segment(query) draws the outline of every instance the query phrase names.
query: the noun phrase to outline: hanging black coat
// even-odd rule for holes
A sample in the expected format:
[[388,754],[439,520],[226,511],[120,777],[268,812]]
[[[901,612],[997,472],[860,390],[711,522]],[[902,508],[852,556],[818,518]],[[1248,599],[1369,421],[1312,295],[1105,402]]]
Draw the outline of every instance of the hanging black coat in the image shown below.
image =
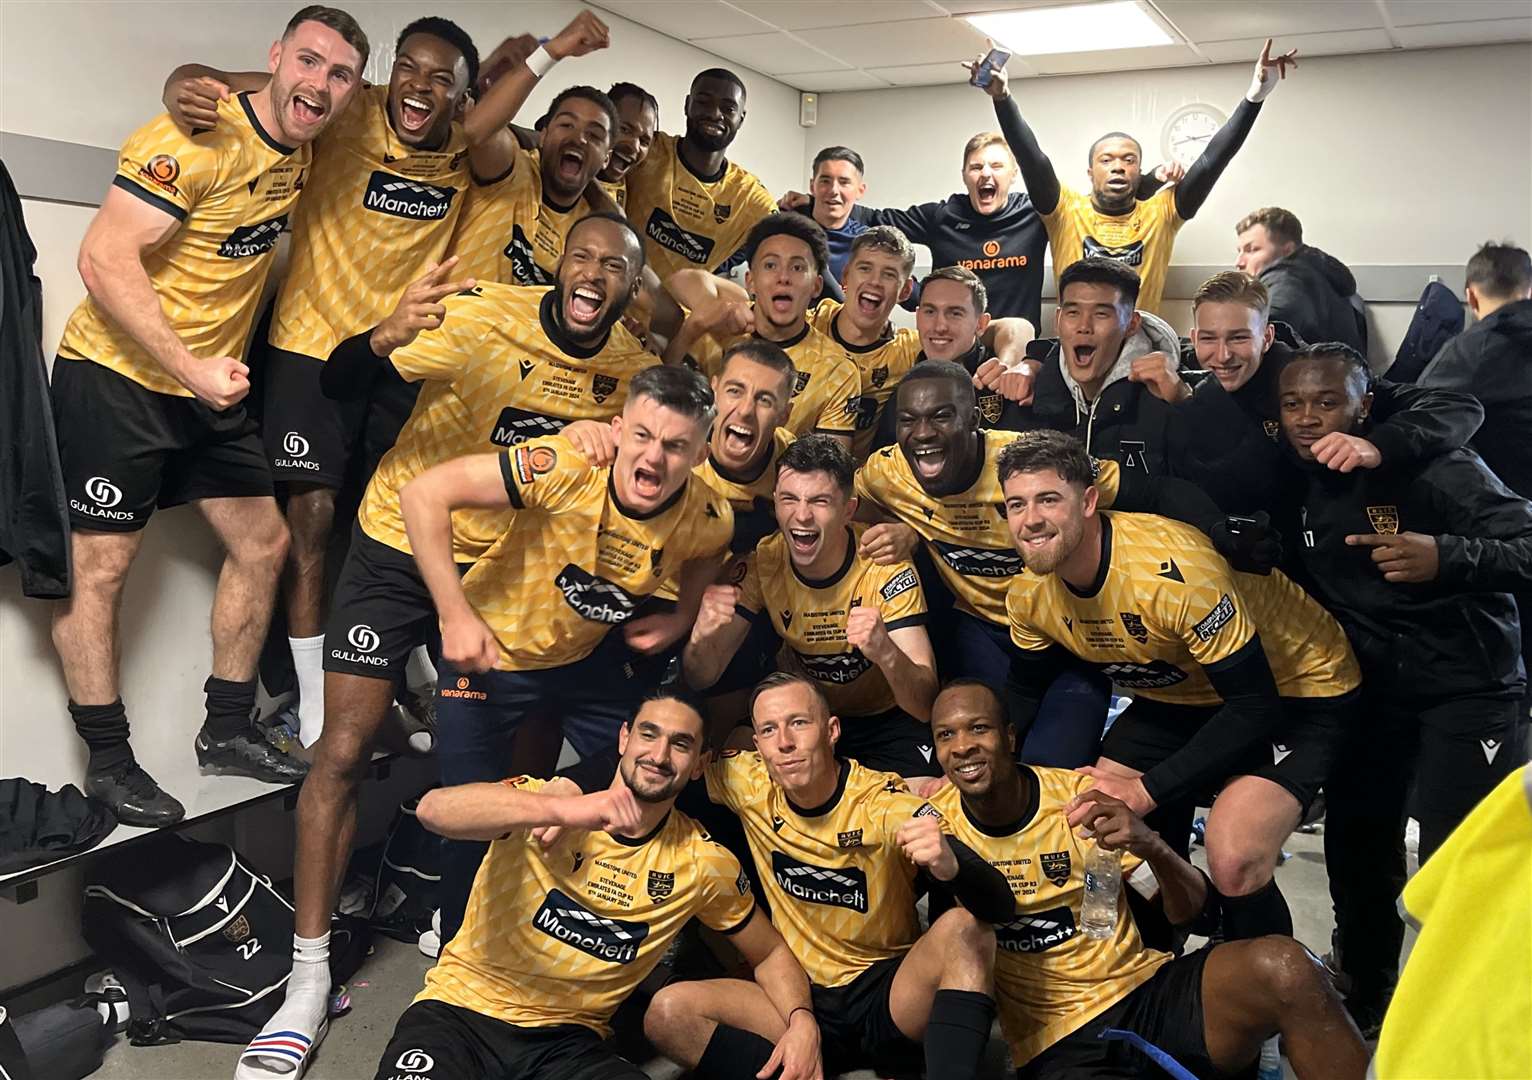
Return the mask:
[[4,164],[0,161],[0,448],[0,564],[18,562],[24,594],[36,599],[66,598],[70,591],[69,523],[41,339],[42,325],[41,282],[32,272],[37,252],[26,231],[20,198]]

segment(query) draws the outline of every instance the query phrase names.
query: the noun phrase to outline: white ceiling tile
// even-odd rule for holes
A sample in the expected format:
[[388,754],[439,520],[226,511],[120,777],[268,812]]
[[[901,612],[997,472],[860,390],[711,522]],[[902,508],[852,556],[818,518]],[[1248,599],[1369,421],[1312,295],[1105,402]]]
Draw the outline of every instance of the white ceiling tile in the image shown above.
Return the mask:
[[[1301,62],[1305,56],[1332,55],[1390,50],[1393,45],[1386,31],[1379,29],[1283,36],[1280,42],[1281,50],[1297,49],[1301,79]],[[1199,44],[1199,49],[1212,63],[1232,63],[1247,62],[1253,67],[1266,38],[1253,38],[1240,41],[1223,41]]]
[[1433,25],[1398,27],[1395,33],[1405,48],[1425,48],[1461,45],[1484,44],[1532,40],[1532,16],[1528,18],[1446,23]]
[[783,81],[801,90],[823,92],[887,89],[892,85],[891,80],[884,80],[859,69],[798,73],[781,77]]
[[769,30],[770,26],[731,6],[711,0],[598,0],[597,6],[678,39],[687,40],[701,36],[720,36],[756,33]]
[[1390,19],[1396,27],[1455,22],[1527,18],[1532,17],[1532,0],[1384,0]]
[[1199,42],[1275,37],[1285,39],[1287,35],[1382,27],[1382,18],[1373,0],[1284,0],[1280,3],[1210,3],[1205,0],[1156,0],[1156,6],[1190,41]]
[[1104,0],[933,0],[935,5],[954,15],[960,15],[1005,10],[1021,10],[1041,7],[1060,6],[1085,2],[1104,2]]
[[796,30],[847,26],[932,17],[937,14],[924,0],[835,0],[831,3],[820,0],[729,0],[731,6],[739,8],[781,29]]
[[867,69],[874,75],[900,86],[960,84],[968,81],[968,73],[955,64],[943,63],[940,64],[910,65]]
[[808,47],[783,32],[691,39],[695,46],[747,65],[768,75],[782,75],[808,71],[820,71],[851,67],[837,57],[825,54]]
[[898,61],[901,66],[918,65],[969,60],[985,50],[985,37],[966,22],[958,19],[934,18],[909,21],[880,22],[860,28],[854,33],[837,30],[810,30],[798,32],[797,36],[854,66],[866,68]]
[[1186,45],[1170,45],[1102,51],[1040,55],[1028,57],[1028,61],[1040,73],[1044,75],[1129,71],[1159,68],[1200,65],[1206,62]]

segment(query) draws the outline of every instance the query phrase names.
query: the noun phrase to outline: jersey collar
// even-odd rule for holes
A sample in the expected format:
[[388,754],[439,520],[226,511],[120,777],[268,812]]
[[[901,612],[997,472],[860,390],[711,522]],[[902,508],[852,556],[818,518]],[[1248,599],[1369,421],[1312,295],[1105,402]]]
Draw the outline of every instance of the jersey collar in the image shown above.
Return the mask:
[[651,511],[641,512],[625,507],[616,491],[613,471],[608,468],[608,494],[613,505],[622,515],[630,520],[639,521],[651,520],[663,514],[675,506],[685,494],[690,480],[689,478],[673,495]]
[[610,336],[610,329],[595,345],[583,346],[572,341],[559,325],[555,308],[555,298],[560,290],[556,288],[546,293],[539,304],[539,318],[542,329],[552,344],[566,355],[576,359],[588,360],[598,355],[607,346]]
[[1084,590],[1077,589],[1067,581],[1060,577],[1060,581],[1070,593],[1083,599],[1095,597],[1104,585],[1110,569],[1112,550],[1112,530],[1110,518],[1107,514],[1101,512],[1102,532],[1102,546],[1100,562],[1096,576],[1088,588]]
[[684,135],[676,139],[675,159],[682,167],[699,181],[706,184],[713,184],[722,180],[727,173],[729,163],[726,157],[714,175],[703,175],[692,169],[681,150],[681,145],[685,140]]
[[[879,337],[871,343],[863,345],[852,344],[844,339],[838,328],[839,311],[836,316],[830,320],[830,332],[833,339],[847,351],[856,354],[866,354],[882,348],[894,340],[894,332],[891,325],[886,324]],[[844,304],[841,310],[844,311]]]
[[283,155],[290,155],[296,152],[296,148],[284,145],[271,136],[261,123],[249,102],[249,92],[244,92],[237,95],[237,99],[254,131],[268,147]]
[[719,477],[731,483],[747,486],[752,484],[761,479],[772,464],[775,448],[775,434],[771,443],[768,447],[759,468],[751,475],[733,472],[726,467],[709,450],[709,462]]
[[[808,321],[805,314],[805,323],[801,331],[788,340],[771,342],[786,350],[796,346],[804,340],[812,329],[812,325]],[[758,333],[753,332],[751,336],[754,340],[767,341],[772,340],[763,337]]]
[[857,539],[854,531],[849,525],[846,529],[848,543],[846,555],[840,567],[825,579],[812,579],[804,577],[789,557],[788,562],[796,579],[808,588],[817,589],[832,587],[843,579],[851,569],[856,555]]
[[991,825],[981,821],[974,816],[966,800],[959,798],[960,807],[967,821],[977,830],[985,835],[1000,838],[1008,837],[1020,832],[1032,822],[1036,815],[1040,800],[1040,786],[1037,776],[1029,766],[1018,763],[1018,767],[1024,776],[1024,782],[1027,790],[1024,796],[1022,812],[1016,820],[999,826]]
[[837,784],[833,793],[824,803],[812,808],[804,808],[800,807],[784,794],[784,800],[789,808],[796,814],[803,817],[820,817],[834,809],[843,795],[849,775],[850,763],[848,759],[840,759]]
[[607,833],[618,844],[629,847],[638,847],[644,845],[660,833],[667,825],[672,811],[668,810],[652,830],[643,836],[634,838],[626,837],[613,833]]

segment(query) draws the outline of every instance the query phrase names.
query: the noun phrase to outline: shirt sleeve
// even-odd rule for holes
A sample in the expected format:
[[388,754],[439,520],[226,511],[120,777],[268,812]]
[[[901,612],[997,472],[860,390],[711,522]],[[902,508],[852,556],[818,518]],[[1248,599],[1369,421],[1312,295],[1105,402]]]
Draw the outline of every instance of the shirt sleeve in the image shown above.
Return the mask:
[[501,472],[512,507],[518,510],[530,509],[557,510],[590,474],[589,466],[568,441],[557,435],[532,440],[506,449],[501,456]]
[[1055,643],[1035,627],[1031,618],[1038,582],[1033,578],[1023,575],[1017,575],[1008,588],[1006,602],[1011,640],[1019,649],[1030,652],[1039,652],[1047,649]]
[[883,569],[878,589],[880,614],[886,627],[890,631],[910,626],[925,624],[928,609],[919,577],[912,562],[900,562]]
[[735,856],[716,842],[699,839],[698,859],[702,898],[697,917],[710,928],[727,935],[743,929],[755,912],[755,903],[749,878]]
[[122,146],[113,185],[183,222],[192,209],[216,187],[223,161],[211,134],[191,138],[180,132],[167,115],[161,115],[134,132]]
[[445,298],[443,302],[446,313],[439,327],[420,332],[410,344],[393,352],[389,359],[402,378],[411,382],[429,379],[446,382],[453,381],[467,372],[478,358],[485,357],[484,343],[492,328],[492,323],[483,317],[485,302],[480,291],[476,289]]
[[759,571],[759,550],[748,555],[744,576],[740,583],[740,592],[735,610],[744,617],[752,619],[759,617],[764,608],[764,600]]
[[1197,663],[1207,668],[1235,655],[1256,636],[1256,629],[1245,602],[1239,595],[1231,572],[1215,571],[1200,578],[1195,587],[1167,582],[1158,589],[1159,601],[1153,608],[1164,611],[1173,623],[1172,630],[1182,640]]
[[943,821],[943,831],[950,832],[941,811],[930,802],[912,793],[903,779],[887,773],[887,780],[882,791],[878,795],[875,809],[884,838],[891,844],[903,824],[914,817],[933,816]]
[[753,801],[757,786],[752,770],[753,757],[749,752],[737,750],[723,750],[704,770],[704,779],[707,792],[711,801],[737,811],[740,807]]
[[820,433],[836,435],[853,435],[856,428],[856,415],[854,403],[861,395],[860,375],[856,367],[847,359],[832,368],[828,375],[831,387],[815,425],[815,430]]

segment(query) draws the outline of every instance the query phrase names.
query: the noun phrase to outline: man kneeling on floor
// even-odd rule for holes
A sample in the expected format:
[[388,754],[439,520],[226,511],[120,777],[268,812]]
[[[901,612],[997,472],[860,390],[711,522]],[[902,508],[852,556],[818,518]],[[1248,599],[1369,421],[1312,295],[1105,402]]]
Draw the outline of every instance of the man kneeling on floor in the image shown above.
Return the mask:
[[[376,1080],[543,1080],[644,1080],[645,1074],[605,1045],[611,1015],[659,962],[676,933],[694,916],[731,939],[754,971],[759,1006],[754,1026],[774,1043],[770,1068],[796,1080],[821,1077],[819,1035],[805,973],[768,919],[756,910],[748,879],[735,858],[674,807],[676,794],[702,771],[703,718],[689,704],[663,694],[646,701],[619,733],[620,763],[609,788],[589,795],[558,796],[543,792],[545,781],[525,777],[432,790],[419,802],[418,819],[433,831],[455,839],[493,840],[473,885],[463,925],[427,975],[425,988],[400,1018],[380,1063]],[[560,825],[563,833],[545,848],[529,830]]]
[[1158,901],[1171,923],[1184,927],[1204,912],[1211,890],[1207,879],[1119,801],[1092,787],[1094,780],[1077,772],[1016,764],[1014,735],[997,692],[977,680],[956,680],[940,693],[934,705],[932,727],[938,758],[951,785],[931,798],[956,837],[1005,874],[1016,900],[1016,919],[996,925],[995,983],[1000,1022],[1021,1080],[1160,1079],[1167,1075],[1143,1047],[1146,1042],[1203,1079],[1238,1073],[1254,1064],[1266,1039],[1278,1034],[1298,1080],[1359,1080],[1368,1068],[1366,1047],[1317,961],[1293,938],[1273,935],[1215,945],[1178,958],[1145,945],[1125,898],[1118,896],[1115,926],[1101,939],[1082,929],[1086,868],[1096,847],[1120,854],[1124,882]]

